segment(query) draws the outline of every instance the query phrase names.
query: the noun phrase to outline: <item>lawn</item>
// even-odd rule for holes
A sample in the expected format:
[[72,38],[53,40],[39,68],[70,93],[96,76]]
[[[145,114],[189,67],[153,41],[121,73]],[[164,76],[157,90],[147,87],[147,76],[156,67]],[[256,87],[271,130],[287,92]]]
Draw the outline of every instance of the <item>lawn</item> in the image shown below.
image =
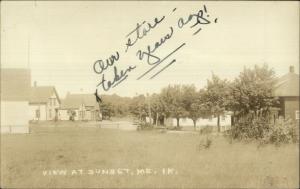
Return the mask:
[[[260,147],[255,143],[231,142],[222,136],[213,136],[210,148],[206,149],[199,149],[199,142],[206,137],[195,133],[162,133],[155,131],[127,131],[123,130],[91,127],[80,127],[83,123],[65,123],[41,127],[37,124],[32,125],[32,134],[1,135],[1,188],[9,187],[14,188],[97,188],[139,188],[143,187],[152,188],[180,188],[184,187],[193,188],[223,187],[230,188],[239,188],[243,187],[252,188],[264,187],[291,188],[299,188],[299,146],[295,144],[283,145],[278,147],[271,145]],[[49,175],[54,170],[66,171],[64,175]],[[163,174],[162,170],[169,170],[169,174]]]

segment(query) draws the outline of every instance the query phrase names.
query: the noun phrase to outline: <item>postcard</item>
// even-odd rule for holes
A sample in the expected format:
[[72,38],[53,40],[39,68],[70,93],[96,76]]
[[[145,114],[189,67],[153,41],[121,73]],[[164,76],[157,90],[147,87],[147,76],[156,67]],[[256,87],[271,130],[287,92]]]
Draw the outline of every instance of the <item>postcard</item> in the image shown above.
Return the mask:
[[36,1],[1,1],[1,188],[299,188],[299,2],[259,1]]

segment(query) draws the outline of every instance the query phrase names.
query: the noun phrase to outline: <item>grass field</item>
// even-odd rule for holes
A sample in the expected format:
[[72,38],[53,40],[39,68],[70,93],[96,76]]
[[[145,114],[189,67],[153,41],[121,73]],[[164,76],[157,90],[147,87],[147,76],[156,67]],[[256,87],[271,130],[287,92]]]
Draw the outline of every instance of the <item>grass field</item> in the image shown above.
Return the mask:
[[[299,147],[295,144],[283,145],[279,147],[269,145],[258,148],[256,143],[231,142],[222,136],[213,136],[210,149],[198,149],[199,142],[206,136],[201,136],[197,133],[161,133],[153,131],[127,131],[116,129],[103,129],[92,127],[77,127],[82,123],[59,124],[55,127],[40,127],[36,124],[32,127],[32,134],[1,135],[1,188],[9,187],[18,188],[42,188],[46,187],[55,188],[103,188],[107,187],[114,188],[139,188],[143,187],[152,188],[180,188],[184,187],[195,188],[221,187],[226,188],[256,188],[260,187],[299,188]],[[129,169],[130,174],[89,174],[90,171],[111,169],[115,170],[119,168]],[[66,175],[43,175],[49,170],[67,170]],[[162,174],[162,168],[170,168],[170,174]],[[141,170],[147,169],[151,169],[148,174],[141,174]],[[84,174],[79,174],[81,168]]]

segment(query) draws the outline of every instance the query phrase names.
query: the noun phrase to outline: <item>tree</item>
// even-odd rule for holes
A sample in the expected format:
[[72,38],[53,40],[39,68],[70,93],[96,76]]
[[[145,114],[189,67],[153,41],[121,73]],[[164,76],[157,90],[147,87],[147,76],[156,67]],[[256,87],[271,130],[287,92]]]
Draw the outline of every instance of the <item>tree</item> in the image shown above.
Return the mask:
[[200,108],[201,110],[201,104],[200,93],[198,93],[195,86],[193,85],[184,85],[182,86],[183,94],[183,102],[184,108],[187,113],[187,116],[191,119],[193,120],[194,128],[195,130],[196,128],[196,123],[198,119],[199,118],[201,117],[201,113]]
[[202,88],[200,91],[195,93],[195,97],[194,95],[189,97],[191,99],[193,99],[193,103],[191,103],[187,110],[189,112],[189,116],[188,117],[193,120],[194,128],[196,131],[196,123],[199,118],[206,118],[210,116],[210,112],[209,108],[206,103],[204,98],[205,92]]
[[161,96],[165,111],[168,115],[175,117],[177,121],[177,127],[179,127],[179,122],[180,118],[187,116],[188,114],[184,107],[183,93],[183,89],[181,85],[173,85],[175,86],[170,85],[167,87],[162,89],[161,94]]
[[140,120],[145,120],[146,116],[148,115],[147,110],[148,112],[146,101],[146,97],[144,95],[141,95],[133,97],[129,106],[129,110],[132,115],[136,117]]
[[102,99],[103,103],[109,103],[112,110],[113,116],[128,116],[130,114],[129,107],[129,106],[131,102],[131,98],[127,97],[122,97],[115,94],[111,95],[102,95]]
[[205,102],[205,106],[208,107],[209,111],[212,116],[217,117],[217,120],[218,132],[220,132],[220,116],[224,114],[227,106],[229,102],[228,100],[229,90],[228,86],[228,82],[229,81],[220,79],[217,75],[213,74],[211,80],[207,80],[207,84],[205,92],[203,96]]
[[101,108],[102,115],[104,119],[110,119],[114,114],[114,112],[112,104],[109,102],[103,101],[100,105],[100,110]]
[[162,95],[156,94],[152,94],[151,97],[150,102],[151,100],[151,110],[153,117],[154,123],[152,123],[158,125],[159,120],[164,119],[166,115],[166,113],[163,102],[161,96]]
[[230,107],[234,114],[238,119],[244,116],[251,114],[254,116],[266,116],[270,108],[278,103],[276,98],[272,97],[272,92],[274,85],[275,79],[275,75],[273,70],[268,68],[266,64],[261,67],[255,65],[254,69],[244,68],[243,72],[241,72],[238,78],[236,78],[231,87],[230,94]]

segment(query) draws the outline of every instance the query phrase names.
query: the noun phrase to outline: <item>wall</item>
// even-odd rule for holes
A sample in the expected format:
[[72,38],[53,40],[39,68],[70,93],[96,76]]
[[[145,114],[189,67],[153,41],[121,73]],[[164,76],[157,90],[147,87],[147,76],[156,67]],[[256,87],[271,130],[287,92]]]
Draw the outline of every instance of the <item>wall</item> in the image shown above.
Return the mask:
[[92,120],[92,114],[90,110],[86,110],[85,113],[85,120]]
[[285,106],[284,111],[285,109],[285,115],[284,115],[286,118],[289,117],[293,119],[295,119],[295,114],[296,110],[299,110],[299,97],[284,97],[284,102]]
[[55,109],[58,109],[60,106],[59,102],[55,93],[54,91],[51,96],[49,98],[47,104],[47,117],[46,115],[47,120],[54,120],[55,118],[55,113],[56,115]]
[[[44,104],[29,104],[30,120],[42,120],[46,120],[46,105]],[[40,109],[38,110],[40,110],[40,118],[38,119],[36,116],[36,110]]]
[[29,120],[30,116],[29,105],[28,101],[1,101],[1,133],[29,133]]

